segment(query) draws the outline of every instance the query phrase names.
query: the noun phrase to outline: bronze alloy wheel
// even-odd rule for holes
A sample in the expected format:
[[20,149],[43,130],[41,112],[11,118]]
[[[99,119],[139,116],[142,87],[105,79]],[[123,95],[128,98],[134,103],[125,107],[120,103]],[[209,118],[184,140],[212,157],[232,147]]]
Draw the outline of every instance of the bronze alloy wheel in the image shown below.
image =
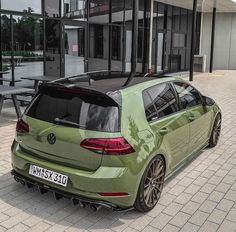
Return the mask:
[[144,198],[146,205],[150,208],[154,207],[158,201],[160,197],[162,190],[164,181],[165,173],[165,169],[163,160],[159,159],[156,159],[152,161],[151,165],[148,170],[144,186]]
[[222,117],[218,116],[215,122],[215,124],[213,130],[213,143],[216,144],[218,143],[221,131],[221,118]]
[[136,200],[134,205],[136,209],[137,210],[141,212],[147,212],[153,209],[159,200],[160,198],[164,183],[165,175],[165,161],[163,157],[159,155],[158,155],[151,160],[146,169],[141,180]]
[[209,147],[211,148],[215,147],[218,143],[220,137],[221,129],[222,119],[221,114],[218,114],[216,117],[213,127],[211,136],[209,142]]

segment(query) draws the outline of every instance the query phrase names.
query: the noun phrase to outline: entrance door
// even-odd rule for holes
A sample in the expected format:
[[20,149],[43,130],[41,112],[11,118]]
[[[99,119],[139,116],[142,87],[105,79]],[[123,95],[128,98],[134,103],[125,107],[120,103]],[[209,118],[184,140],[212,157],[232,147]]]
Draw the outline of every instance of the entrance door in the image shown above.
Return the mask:
[[85,25],[76,22],[75,24],[74,22],[70,24],[64,22],[64,39],[63,43],[64,49],[64,59],[65,73],[65,77],[67,77],[77,75],[83,73],[87,71],[86,40],[85,41],[86,32]]

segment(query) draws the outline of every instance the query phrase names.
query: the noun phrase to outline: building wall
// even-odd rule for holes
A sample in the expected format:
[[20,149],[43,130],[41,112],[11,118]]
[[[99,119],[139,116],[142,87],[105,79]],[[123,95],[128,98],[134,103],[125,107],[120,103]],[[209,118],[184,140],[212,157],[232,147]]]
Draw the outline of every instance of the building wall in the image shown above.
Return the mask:
[[[236,69],[236,13],[217,13],[216,18],[215,44],[214,49],[214,69]],[[203,21],[201,50],[201,54],[205,54],[207,57],[207,70],[209,70],[211,41],[212,13],[204,13],[203,17]]]

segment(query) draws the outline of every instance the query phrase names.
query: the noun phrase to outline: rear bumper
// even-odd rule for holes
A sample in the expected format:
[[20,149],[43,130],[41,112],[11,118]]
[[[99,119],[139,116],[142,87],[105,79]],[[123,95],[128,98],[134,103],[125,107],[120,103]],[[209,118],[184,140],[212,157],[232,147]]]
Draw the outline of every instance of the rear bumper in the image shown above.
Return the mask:
[[133,207],[126,208],[122,208],[112,203],[100,200],[91,199],[84,197],[76,195],[71,194],[67,192],[61,191],[45,185],[39,182],[35,181],[23,176],[15,171],[16,170],[12,170],[11,173],[15,180],[30,188],[34,187],[38,187],[39,190],[41,194],[43,194],[49,191],[52,192],[56,200],[58,200],[61,198],[65,198],[69,199],[74,203],[72,204],[76,205],[80,204],[85,207],[87,205],[94,205],[104,207],[110,209],[114,211],[128,211],[133,209]]
[[[105,207],[115,209],[113,210],[129,209],[133,207],[136,197],[136,183],[134,183],[134,177],[127,167],[105,167],[101,166],[98,170],[91,172],[68,167],[55,163],[40,159],[39,158],[26,153],[21,150],[19,144],[15,141],[12,146],[12,164],[13,170],[12,174],[16,177],[32,184],[62,195],[68,198],[73,199],[81,200],[85,202],[101,205]],[[29,168],[31,164],[50,170],[63,174],[68,176],[69,179],[67,187],[59,186],[53,183],[29,175]],[[115,192],[120,192],[127,193],[130,195],[119,197],[109,197],[100,195],[97,193],[112,193]]]

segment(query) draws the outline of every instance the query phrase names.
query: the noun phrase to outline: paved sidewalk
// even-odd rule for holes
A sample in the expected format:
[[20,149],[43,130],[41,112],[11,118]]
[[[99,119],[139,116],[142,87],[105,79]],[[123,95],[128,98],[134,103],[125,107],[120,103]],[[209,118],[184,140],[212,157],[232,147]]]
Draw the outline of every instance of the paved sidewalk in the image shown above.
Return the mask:
[[164,232],[184,231],[188,232],[203,231],[209,232],[213,231],[232,232],[236,232],[236,71],[217,71],[214,75],[204,74],[196,76],[193,84],[199,88],[205,94],[213,97],[219,104],[223,111],[223,128],[220,144],[215,148],[211,150],[206,150],[171,180],[166,185],[160,201],[153,211],[146,214],[141,214],[135,211],[124,213],[116,213],[103,209],[98,212],[93,212],[88,209],[82,209],[73,206],[69,200],[63,199],[59,201],[54,200],[53,196],[49,193],[42,196],[34,189],[29,190],[14,182],[10,174],[11,167],[10,160],[10,148],[14,135],[15,126],[13,121],[14,117],[6,118],[11,115],[6,109],[4,114],[5,119],[0,119],[0,232],[6,230],[19,232],[24,231],[96,231],[115,231],[134,232],[138,231],[151,232],[166,231]]

